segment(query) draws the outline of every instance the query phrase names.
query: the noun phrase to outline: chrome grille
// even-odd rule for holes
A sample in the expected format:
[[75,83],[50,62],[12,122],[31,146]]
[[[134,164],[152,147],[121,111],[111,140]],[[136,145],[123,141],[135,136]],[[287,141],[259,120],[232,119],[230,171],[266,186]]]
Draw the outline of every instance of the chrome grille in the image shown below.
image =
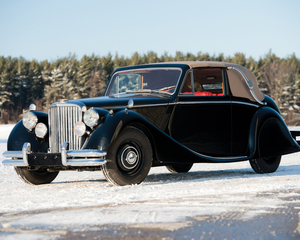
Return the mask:
[[74,134],[74,126],[77,122],[82,120],[82,114],[81,107],[77,105],[73,104],[61,103],[55,103],[50,106],[49,111],[49,136],[50,152],[52,153],[61,152],[61,147],[64,142],[69,142],[69,150],[76,150],[80,149],[82,145],[81,141],[82,139]]

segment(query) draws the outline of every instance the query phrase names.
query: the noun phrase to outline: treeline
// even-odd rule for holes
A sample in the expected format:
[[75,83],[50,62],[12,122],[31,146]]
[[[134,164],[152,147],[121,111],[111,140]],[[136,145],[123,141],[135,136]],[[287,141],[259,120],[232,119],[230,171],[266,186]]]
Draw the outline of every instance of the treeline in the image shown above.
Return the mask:
[[199,52],[195,55],[191,53],[176,52],[175,57],[166,53],[160,56],[154,52],[150,52],[143,54],[134,53],[131,57],[118,56],[118,53],[114,57],[110,54],[102,57],[93,55],[89,56],[84,56],[79,60],[73,55],[50,62],[46,60],[41,62],[33,60],[29,61],[23,58],[0,57],[0,123],[13,123],[18,121],[22,116],[23,111],[32,103],[36,104],[38,110],[46,112],[50,104],[61,99],[70,99],[92,97],[103,95],[110,76],[115,68],[125,66],[159,62],[176,61],[222,61],[236,63],[241,65],[251,70],[256,76],[262,91],[273,98],[280,108],[286,121],[291,125],[300,124],[300,60],[294,54],[286,58],[280,58],[270,52],[257,61],[251,57],[247,58],[243,53],[237,53],[230,57],[226,57],[222,54],[216,55],[211,55]]

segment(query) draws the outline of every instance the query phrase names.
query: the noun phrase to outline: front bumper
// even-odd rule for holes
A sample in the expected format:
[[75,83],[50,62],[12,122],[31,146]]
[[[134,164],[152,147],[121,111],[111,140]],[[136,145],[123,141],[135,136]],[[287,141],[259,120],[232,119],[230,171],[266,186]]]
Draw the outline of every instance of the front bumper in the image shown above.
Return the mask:
[[100,166],[106,163],[106,158],[105,160],[106,153],[105,151],[97,150],[67,150],[68,146],[68,142],[63,142],[61,149],[61,153],[35,153],[31,152],[31,147],[30,143],[24,143],[22,151],[4,151],[3,156],[8,159],[3,160],[2,164],[8,166],[16,166],[20,167],[24,166],[73,166],[77,167],[90,166]]

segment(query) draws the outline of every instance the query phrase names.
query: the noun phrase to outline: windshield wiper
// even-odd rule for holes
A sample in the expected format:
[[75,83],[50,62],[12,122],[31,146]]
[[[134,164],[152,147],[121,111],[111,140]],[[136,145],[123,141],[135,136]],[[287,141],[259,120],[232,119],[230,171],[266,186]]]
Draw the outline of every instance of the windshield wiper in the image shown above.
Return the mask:
[[[116,95],[122,95],[126,94],[139,93],[148,93],[153,94],[151,93],[160,94],[167,95],[171,95],[171,93],[169,92],[164,91],[169,89],[163,88],[162,89],[154,90],[150,89],[146,89],[132,90],[127,91],[119,93],[113,94]],[[171,86],[173,87],[166,87],[171,89],[172,88],[176,86]]]
[[148,89],[139,89],[141,90],[132,91],[135,93],[148,93],[152,94],[150,93],[160,94],[167,95],[171,95],[171,94],[170,92],[166,92],[166,91],[160,89],[156,90]]
[[176,86],[175,85],[171,86],[165,87],[158,89],[158,91],[165,91],[173,89],[175,89]]

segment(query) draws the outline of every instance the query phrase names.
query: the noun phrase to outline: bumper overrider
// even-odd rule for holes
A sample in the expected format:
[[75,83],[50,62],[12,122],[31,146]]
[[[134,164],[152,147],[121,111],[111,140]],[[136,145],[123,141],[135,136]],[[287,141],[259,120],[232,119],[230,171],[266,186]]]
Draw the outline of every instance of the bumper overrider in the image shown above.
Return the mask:
[[39,153],[31,152],[31,144],[27,142],[23,144],[22,151],[6,151],[2,154],[6,159],[2,163],[3,165],[10,166],[24,167],[31,166],[67,166],[81,167],[88,166],[100,166],[106,163],[106,152],[99,150],[67,150],[68,146],[68,142],[64,142],[61,147],[61,153]]

